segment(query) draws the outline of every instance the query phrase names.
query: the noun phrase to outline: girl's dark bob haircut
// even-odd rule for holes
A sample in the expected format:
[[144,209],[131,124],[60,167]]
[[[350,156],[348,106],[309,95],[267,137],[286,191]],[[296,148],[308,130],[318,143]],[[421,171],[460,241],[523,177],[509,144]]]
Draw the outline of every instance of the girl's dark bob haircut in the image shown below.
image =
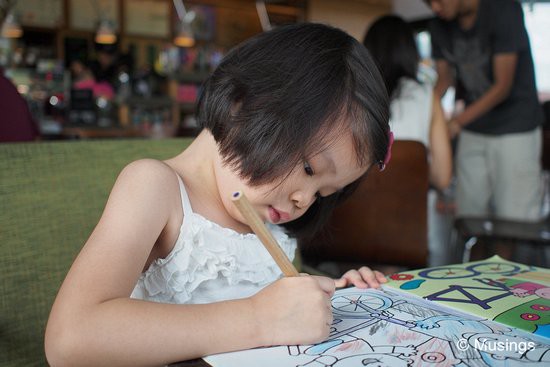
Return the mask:
[[[389,101],[384,83],[378,70],[365,47],[345,32],[329,26],[310,23],[304,23],[279,27],[251,38],[229,52],[205,84],[199,101],[198,112],[199,125],[212,133],[218,145],[219,151],[226,164],[232,166],[248,184],[256,186],[274,182],[282,182],[297,167],[302,167],[305,160],[325,149],[339,136],[351,132],[357,163],[365,168],[384,160],[388,149],[389,135]],[[357,183],[353,183],[340,192],[317,200],[301,218],[284,226],[298,238],[308,237],[321,228],[335,205],[352,191]]]

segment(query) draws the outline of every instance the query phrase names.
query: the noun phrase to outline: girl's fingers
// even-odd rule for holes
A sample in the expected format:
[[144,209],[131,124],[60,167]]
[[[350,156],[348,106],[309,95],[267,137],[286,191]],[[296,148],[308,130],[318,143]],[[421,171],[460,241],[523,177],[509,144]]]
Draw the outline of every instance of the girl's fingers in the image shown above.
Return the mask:
[[335,279],[334,283],[336,288],[342,288],[347,286],[348,284],[348,283],[347,279],[342,277],[343,278]]
[[380,284],[376,278],[375,274],[370,268],[366,267],[360,267],[359,272],[369,287],[378,288],[379,288]]
[[334,294],[335,289],[336,285],[333,279],[327,277],[321,276],[313,276],[314,279],[316,279],[321,289],[326,293],[331,296]]
[[375,288],[379,288],[381,283],[385,283],[388,281],[382,273],[378,271],[374,271],[369,268],[364,266],[357,270],[350,270],[345,273],[342,277],[334,281],[335,286],[339,288],[347,286],[351,284],[359,288],[366,288],[370,287]]
[[346,285],[351,284],[359,288],[366,288],[369,286],[368,285],[364,280],[361,274],[356,270],[350,270],[344,274],[342,278],[346,280]]
[[377,271],[375,270],[374,272],[377,280],[381,283],[386,283],[387,281],[387,279],[384,274],[379,271]]

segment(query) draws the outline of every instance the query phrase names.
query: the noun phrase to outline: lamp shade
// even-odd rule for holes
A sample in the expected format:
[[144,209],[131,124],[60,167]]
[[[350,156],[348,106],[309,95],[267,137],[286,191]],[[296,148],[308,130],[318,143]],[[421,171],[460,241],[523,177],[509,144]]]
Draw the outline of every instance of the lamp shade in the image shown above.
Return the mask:
[[2,25],[1,30],[1,36],[4,38],[19,38],[23,35],[23,31],[21,27],[13,13],[9,13],[6,17]]
[[195,17],[195,11],[187,11],[183,2],[183,0],[173,0],[173,1],[179,20],[176,31],[176,34],[174,38],[174,44],[179,47],[193,47],[195,44],[195,39],[193,31],[191,25]]
[[112,22],[104,19],[100,21],[96,34],[95,38],[95,42],[99,44],[114,44],[117,40],[117,36],[115,32],[114,26]]
[[174,40],[174,44],[179,47],[193,47],[195,44],[195,40],[190,24],[185,21],[181,21],[178,26],[177,32]]

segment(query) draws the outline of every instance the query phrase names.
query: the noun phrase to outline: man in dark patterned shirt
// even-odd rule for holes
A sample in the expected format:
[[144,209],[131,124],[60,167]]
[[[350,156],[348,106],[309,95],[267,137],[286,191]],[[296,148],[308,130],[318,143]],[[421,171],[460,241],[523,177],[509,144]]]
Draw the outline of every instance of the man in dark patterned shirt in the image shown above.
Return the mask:
[[542,188],[540,159],[541,155],[541,134],[542,112],[537,96],[533,64],[528,35],[525,27],[521,5],[515,0],[427,0],[437,17],[430,25],[432,41],[432,55],[435,61],[438,74],[436,93],[443,95],[449,86],[454,85],[467,106],[448,123],[452,137],[460,133],[456,158],[457,192],[457,216],[493,216],[499,218],[518,220],[538,220],[541,214]]

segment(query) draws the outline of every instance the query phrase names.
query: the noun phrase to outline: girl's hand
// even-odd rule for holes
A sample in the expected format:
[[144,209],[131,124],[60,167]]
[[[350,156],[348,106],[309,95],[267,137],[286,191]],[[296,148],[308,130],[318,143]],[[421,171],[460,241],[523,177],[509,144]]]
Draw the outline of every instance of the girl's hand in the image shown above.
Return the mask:
[[259,340],[263,346],[280,345],[313,344],[325,340],[328,336],[333,319],[331,305],[331,297],[334,293],[335,289],[334,281],[329,278],[304,275],[297,277],[285,277],[268,286],[250,298],[256,323],[259,329]]
[[340,278],[335,280],[335,286],[339,288],[348,286],[352,285],[358,288],[379,288],[382,282],[386,284],[387,280],[384,275],[380,272],[375,270],[372,270],[368,267],[364,266],[357,270],[353,269],[348,271]]

